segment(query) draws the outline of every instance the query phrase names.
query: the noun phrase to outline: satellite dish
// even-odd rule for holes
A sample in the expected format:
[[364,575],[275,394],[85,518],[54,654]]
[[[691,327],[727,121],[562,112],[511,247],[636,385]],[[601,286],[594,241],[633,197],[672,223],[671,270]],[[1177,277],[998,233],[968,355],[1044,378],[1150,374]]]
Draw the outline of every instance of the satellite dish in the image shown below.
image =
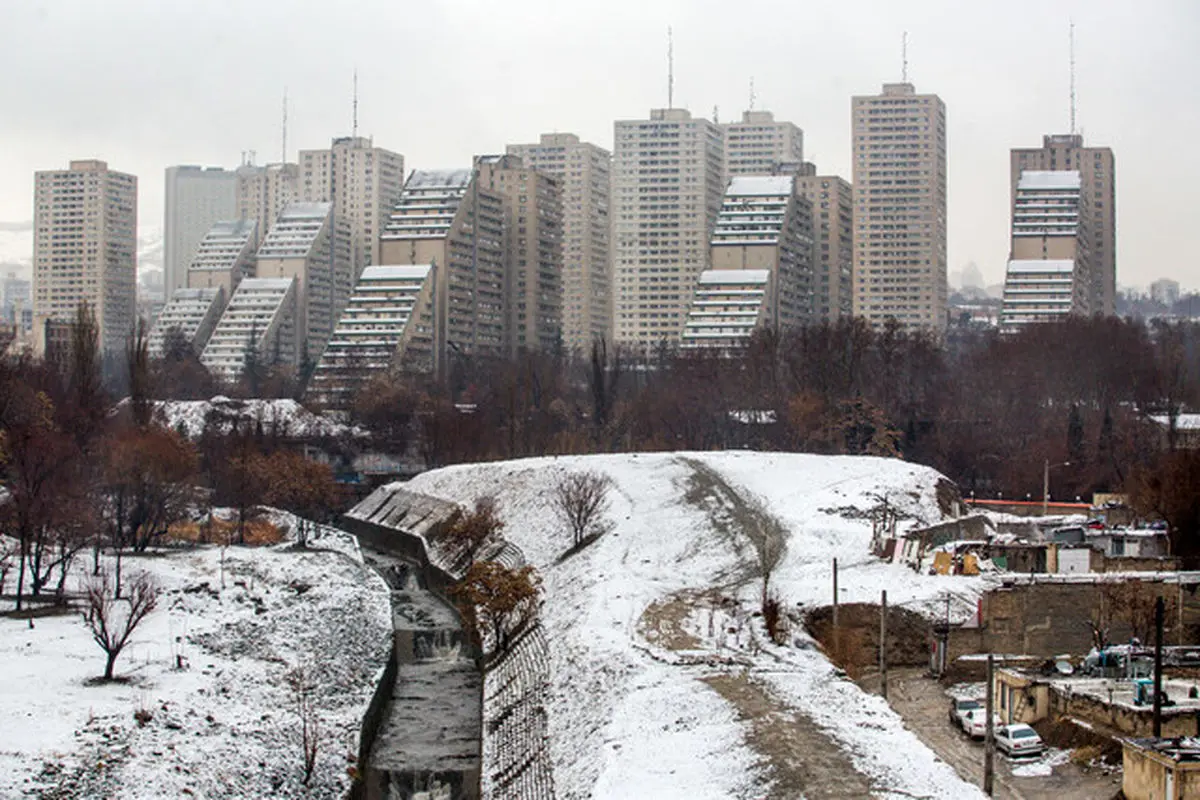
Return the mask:
[[1074,673],[1074,668],[1071,663],[1065,660],[1059,660],[1055,662],[1055,667],[1058,673],[1064,675],[1070,675]]

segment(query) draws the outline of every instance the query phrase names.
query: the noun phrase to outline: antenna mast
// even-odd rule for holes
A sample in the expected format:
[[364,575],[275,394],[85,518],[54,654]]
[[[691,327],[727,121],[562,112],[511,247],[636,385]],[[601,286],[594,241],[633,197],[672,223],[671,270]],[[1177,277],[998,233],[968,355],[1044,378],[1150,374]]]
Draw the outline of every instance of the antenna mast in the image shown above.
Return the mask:
[[282,105],[281,162],[287,164],[287,145],[288,105],[287,90],[285,86]]
[[902,83],[908,83],[908,68],[907,45],[907,31],[904,31],[902,37]]
[[751,75],[749,85],[749,110],[753,111],[754,109],[756,98],[754,82],[754,77]]
[[357,138],[358,118],[358,89],[357,68],[355,68],[353,78],[352,129],[352,138]]
[[1074,39],[1074,23],[1072,19],[1069,26],[1069,52],[1070,74],[1070,131],[1071,135],[1075,135],[1076,131],[1076,69]]
[[673,85],[674,81],[673,70],[673,35],[672,28],[668,25],[668,109],[673,109]]

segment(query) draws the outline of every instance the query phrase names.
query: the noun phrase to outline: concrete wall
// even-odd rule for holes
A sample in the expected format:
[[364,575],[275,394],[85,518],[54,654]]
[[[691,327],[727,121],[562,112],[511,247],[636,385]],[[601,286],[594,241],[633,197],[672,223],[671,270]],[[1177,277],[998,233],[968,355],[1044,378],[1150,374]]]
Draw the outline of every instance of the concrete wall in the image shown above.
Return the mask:
[[[1025,654],[1047,658],[1064,653],[1084,654],[1092,648],[1091,620],[1103,599],[1104,583],[1094,582],[1022,581],[986,592],[980,600],[979,628],[956,627],[950,629],[948,647],[951,660],[967,653]],[[1152,595],[1161,594],[1178,604],[1177,612],[1167,621],[1166,644],[1189,644],[1194,642],[1196,626],[1200,624],[1200,599],[1196,594],[1196,587],[1168,583],[1151,573],[1141,582],[1142,590]],[[1109,631],[1109,642],[1127,641],[1132,633],[1130,625],[1118,619],[1112,619]]]

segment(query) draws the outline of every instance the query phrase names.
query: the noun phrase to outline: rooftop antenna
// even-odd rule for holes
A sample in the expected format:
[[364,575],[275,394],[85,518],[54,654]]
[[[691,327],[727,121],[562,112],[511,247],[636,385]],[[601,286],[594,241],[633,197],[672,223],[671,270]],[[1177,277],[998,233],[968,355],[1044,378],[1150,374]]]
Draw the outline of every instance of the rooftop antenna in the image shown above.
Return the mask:
[[673,33],[672,28],[668,25],[668,109],[673,109],[673,85],[674,81],[673,70]]
[[282,151],[281,158],[281,163],[287,163],[287,129],[288,119],[287,121],[288,105],[287,91],[286,86],[283,94],[282,111],[282,122],[281,147]]
[[751,75],[749,85],[749,110],[753,111],[754,109],[756,98],[754,83],[754,77]]
[[902,37],[902,83],[908,83],[908,68],[907,45],[907,31],[904,31]]
[[1071,19],[1069,26],[1069,53],[1070,75],[1070,134],[1075,136],[1076,130],[1076,69],[1074,39],[1074,23]]
[[353,80],[352,127],[352,138],[357,139],[358,117],[358,89],[357,68],[354,69]]

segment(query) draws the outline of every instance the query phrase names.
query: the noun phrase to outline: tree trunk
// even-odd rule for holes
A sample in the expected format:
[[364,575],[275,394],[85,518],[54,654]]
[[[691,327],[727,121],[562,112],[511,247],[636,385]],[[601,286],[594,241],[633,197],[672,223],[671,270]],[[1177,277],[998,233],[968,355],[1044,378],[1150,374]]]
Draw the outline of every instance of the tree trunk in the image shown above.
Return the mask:
[[18,581],[15,610],[19,612],[22,608],[22,600],[28,551],[28,542],[27,537],[22,536],[20,541],[18,573]]
[[122,584],[121,579],[122,557],[122,548],[119,546],[115,548],[116,565],[115,572],[115,581],[114,598],[118,600],[121,596],[121,590]]
[[109,681],[113,680],[115,662],[119,654],[119,650],[108,650],[107,653],[105,670],[103,678],[105,681]]

